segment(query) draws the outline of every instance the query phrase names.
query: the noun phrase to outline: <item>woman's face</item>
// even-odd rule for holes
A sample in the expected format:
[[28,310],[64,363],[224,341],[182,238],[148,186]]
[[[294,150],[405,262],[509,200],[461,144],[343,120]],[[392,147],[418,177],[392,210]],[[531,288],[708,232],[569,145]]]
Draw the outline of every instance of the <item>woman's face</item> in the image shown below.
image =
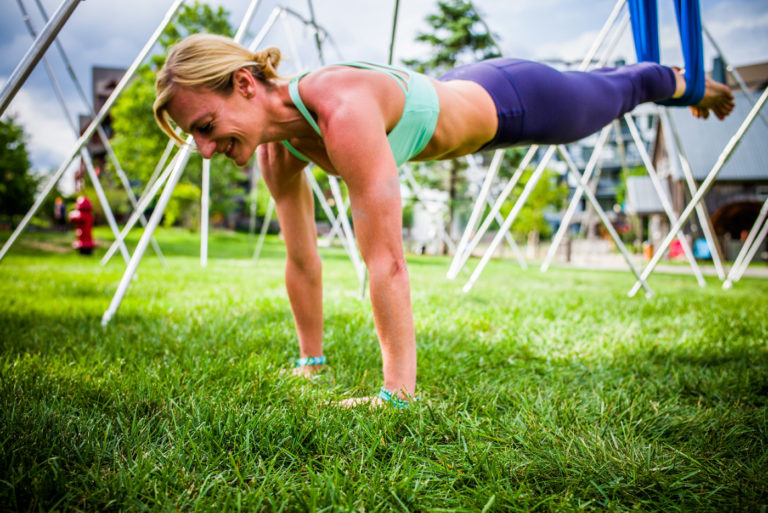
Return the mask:
[[184,132],[192,135],[203,158],[210,158],[216,153],[221,153],[234,160],[236,164],[242,166],[247,163],[259,142],[258,124],[254,122],[252,109],[246,96],[236,88],[227,96],[202,88],[188,88],[180,87],[168,104],[168,112],[170,116]]

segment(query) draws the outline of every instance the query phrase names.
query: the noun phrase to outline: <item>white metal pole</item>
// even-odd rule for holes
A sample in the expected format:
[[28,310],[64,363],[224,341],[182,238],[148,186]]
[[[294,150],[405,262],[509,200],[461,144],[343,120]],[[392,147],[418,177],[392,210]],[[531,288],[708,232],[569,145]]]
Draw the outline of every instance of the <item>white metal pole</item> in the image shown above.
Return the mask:
[[765,239],[768,232],[768,222],[765,222],[762,227],[756,238],[749,248],[749,250],[738,268],[734,267],[736,271],[730,279],[731,284],[739,281],[748,267],[758,249],[759,249]]
[[[547,271],[558,247],[569,228],[573,217],[580,203],[583,193],[583,189],[578,186],[574,190],[573,196],[567,210],[562,219],[559,227],[547,253],[540,267],[541,272]],[[597,165],[604,145],[612,128],[610,124],[602,129],[583,174],[583,181],[588,184]]]
[[[534,145],[529,148],[525,156],[518,166],[514,174],[507,182],[502,191],[497,198],[490,212],[486,217],[464,250],[459,247],[456,254],[460,256],[452,270],[449,269],[448,279],[454,279],[465,264],[498,214],[507,198],[509,196],[536,153],[538,146]],[[549,156],[554,153],[553,148]]]
[[156,41],[184,0],[175,0],[158,27],[132,64],[123,76],[105,103],[85,131],[76,142],[68,158],[53,175],[29,211],[0,251],[0,261],[21,232],[22,232],[37,210],[76,156],[92,137],[97,127],[101,124],[114,103],[133,76],[141,63],[154,45]]
[[[146,228],[137,246],[108,309],[104,313],[101,325],[105,326],[116,312],[134,275],[148,243],[158,225],[174,189],[178,182],[190,155],[193,139],[190,135],[186,140],[186,144],[177,153],[173,169],[169,176],[164,189],[157,203]],[[243,19],[240,26],[245,25],[251,20]],[[239,31],[240,37],[243,37],[244,31]],[[184,0],[178,0],[179,4]]]
[[[677,218],[648,153],[633,119],[630,114],[625,114],[624,118],[636,145],[653,185],[660,200],[663,208],[671,224],[676,222]],[[690,264],[699,286],[704,287],[706,284],[700,269],[684,234],[681,232],[678,237],[682,249]]]
[[80,0],[63,0],[51,19],[44,27],[15,69],[0,93],[0,116],[4,113],[13,98],[61,29],[79,4]]
[[[471,214],[466,226],[459,241],[453,258],[446,276],[449,279],[454,279],[458,272],[458,266],[465,248],[467,248],[470,238],[482,214],[486,207],[487,200],[490,190],[506,153],[503,149],[498,149],[494,153],[491,163],[485,176],[479,192],[475,200]],[[467,156],[467,162],[474,163],[472,156]]]
[[201,244],[200,261],[202,267],[206,267],[208,259],[208,239],[209,217],[210,171],[210,159],[203,159],[202,168],[201,207]]
[[[119,231],[110,207],[93,166],[90,156],[86,147],[83,147],[80,152],[83,164],[92,183],[102,209],[115,238],[119,238]],[[64,99],[64,96],[50,64],[44,55],[42,60],[57,99],[63,111],[64,116],[77,138],[78,130]],[[33,38],[37,36],[28,14],[21,0],[16,0],[22,12],[28,30]],[[121,241],[120,248],[125,262],[127,263],[130,257],[126,247]]]
[[504,223],[486,251],[481,261],[475,269],[466,285],[464,286],[463,291],[468,292],[477,280],[503,238],[503,234],[509,229],[533,190],[544,171],[548,163],[555,151],[556,147],[554,145],[549,147],[542,160],[528,180],[520,195],[517,199],[512,209],[505,219]]
[[746,262],[744,266],[748,265],[751,259],[746,260],[745,258],[754,242],[757,237],[758,232],[768,213],[768,198],[763,203],[759,212],[757,218],[733,264],[723,285],[723,289],[729,289],[734,282],[739,280],[733,278],[738,275],[743,263]]
[[103,208],[102,209],[109,226],[114,235],[124,261],[128,263],[130,256],[124,243],[120,236],[120,232],[111,210],[109,207],[107,198],[95,172],[90,156],[86,148],[81,149],[81,156],[84,160],[87,173],[92,182],[99,201]]
[[[97,125],[97,133],[112,163],[133,208],[137,208],[137,200],[130,185],[129,181],[111,145],[109,138],[103,129],[101,125]],[[95,118],[96,114],[75,73],[64,49],[58,39],[54,37],[54,43],[82,101],[91,116]],[[22,0],[17,0],[33,38],[36,34]],[[151,241],[155,252],[164,267],[166,264],[163,255],[154,237]],[[44,20],[48,22],[48,16],[40,0],[34,0]],[[53,72],[45,57],[43,59],[52,81],[56,82]],[[68,120],[70,117],[63,99],[63,95],[60,94],[62,106],[67,113]],[[79,134],[79,128],[72,124],[76,138]],[[141,214],[140,219],[142,225],[146,226],[146,218]]]
[[[461,260],[463,251],[467,246],[470,238],[486,206],[488,194],[497,174],[503,160],[505,153],[504,149],[498,149],[494,153],[489,169],[485,176],[480,190],[476,199],[469,219],[459,242],[447,274],[447,279],[454,279],[458,272],[459,261]],[[466,161],[474,163],[469,155]]]
[[[611,237],[633,273],[638,279],[640,275],[639,272],[632,261],[631,257],[620,237],[605,213],[585,179],[580,175],[576,166],[564,145],[558,145],[558,151],[561,156],[568,166],[569,171],[577,181],[581,190],[583,190],[594,210],[608,231]],[[652,296],[652,291],[645,281],[642,282],[648,296]]]
[[170,175],[180,154],[176,154],[158,179],[154,181],[152,185],[139,200],[138,207],[132,213],[119,235],[119,238],[115,240],[107,251],[102,259],[101,264],[104,265],[109,261],[118,247],[119,241],[123,241],[138,220],[140,213],[143,213],[148,207],[150,202],[157,194]]
[[[731,75],[737,83],[747,99],[754,107],[756,100],[747,86],[738,70],[729,63],[721,49],[714,38],[708,30],[706,26],[702,24],[702,28],[704,33],[707,37],[726,67],[726,69]],[[761,111],[759,114],[764,123],[768,126],[768,119]]]
[[[740,142],[749,127],[768,98],[768,88],[766,88],[737,131],[731,138],[721,153],[713,167],[679,218],[677,223],[673,226],[659,249],[654,255],[641,274],[641,279],[645,280],[658,263],[662,255],[695,208],[696,204],[700,202],[712,185],[718,174]],[[637,282],[627,294],[631,297],[635,296],[641,284]]]
[[[524,270],[527,269],[527,264],[518,246],[509,232],[505,232],[505,239],[510,247],[519,264]],[[472,169],[479,171],[478,167],[472,155],[468,155],[466,160]],[[491,199],[489,194],[486,194],[483,199],[488,207],[493,208],[493,202]],[[497,212],[494,218],[498,225],[501,226],[504,220],[502,216]],[[503,159],[503,151],[499,161],[500,163]],[[494,154],[494,159],[496,158],[496,154]],[[493,161],[490,166],[493,167]],[[489,168],[489,175],[491,171]]]
[[265,217],[261,228],[260,233],[254,253],[253,258],[254,260],[258,260],[262,249],[271,219],[275,209],[274,199],[270,196]]
[[[664,132],[669,134],[669,138],[673,141],[667,144],[676,155],[682,173],[686,181],[689,192],[692,198],[696,191],[696,185],[690,164],[684,151],[676,127],[671,118],[668,108],[660,109],[662,122],[667,128]],[[725,273],[721,259],[719,249],[712,232],[709,217],[704,204],[701,202],[696,205],[696,211],[702,231],[707,242],[716,272],[718,278],[722,281],[726,279]]]
[[249,5],[244,17],[245,22],[240,24],[239,28],[234,37],[234,40],[238,41],[242,41],[244,39],[248,26],[255,13],[259,3],[260,3],[260,0],[252,0]]
[[174,189],[178,182],[190,155],[190,144],[192,140],[190,136],[185,147],[180,150],[173,169],[145,229],[123,275],[116,292],[108,308],[103,315],[101,325],[106,326],[116,312],[128,288],[151,237],[158,225]]

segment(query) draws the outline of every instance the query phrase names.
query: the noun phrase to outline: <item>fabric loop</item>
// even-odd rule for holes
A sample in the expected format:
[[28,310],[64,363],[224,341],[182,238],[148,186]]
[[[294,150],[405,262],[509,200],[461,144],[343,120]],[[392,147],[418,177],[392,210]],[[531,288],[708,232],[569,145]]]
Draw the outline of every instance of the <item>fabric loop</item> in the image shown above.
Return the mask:
[[[704,96],[705,80],[703,57],[703,42],[699,0],[674,0],[675,9],[679,33],[681,41],[685,67],[686,89],[682,97],[667,99],[656,103],[669,106],[686,106],[698,104]],[[638,61],[660,62],[657,4],[656,0],[628,0],[633,37]]]

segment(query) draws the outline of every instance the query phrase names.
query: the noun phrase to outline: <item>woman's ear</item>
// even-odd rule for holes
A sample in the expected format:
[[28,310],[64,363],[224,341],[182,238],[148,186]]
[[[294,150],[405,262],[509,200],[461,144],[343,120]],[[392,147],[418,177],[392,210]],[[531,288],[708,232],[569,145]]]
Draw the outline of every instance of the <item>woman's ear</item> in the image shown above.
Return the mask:
[[234,72],[233,77],[233,85],[235,90],[241,94],[247,99],[249,99],[253,97],[256,91],[256,80],[250,72],[244,68],[241,68]]

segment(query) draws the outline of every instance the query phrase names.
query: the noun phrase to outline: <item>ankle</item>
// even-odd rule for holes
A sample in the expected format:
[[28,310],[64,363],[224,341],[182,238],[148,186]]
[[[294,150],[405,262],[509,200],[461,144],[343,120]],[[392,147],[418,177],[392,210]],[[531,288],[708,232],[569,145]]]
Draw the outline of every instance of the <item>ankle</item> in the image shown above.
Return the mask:
[[682,97],[686,90],[686,83],[684,74],[685,70],[682,68],[674,66],[669,67],[673,70],[675,77],[675,91],[672,97],[674,99]]

